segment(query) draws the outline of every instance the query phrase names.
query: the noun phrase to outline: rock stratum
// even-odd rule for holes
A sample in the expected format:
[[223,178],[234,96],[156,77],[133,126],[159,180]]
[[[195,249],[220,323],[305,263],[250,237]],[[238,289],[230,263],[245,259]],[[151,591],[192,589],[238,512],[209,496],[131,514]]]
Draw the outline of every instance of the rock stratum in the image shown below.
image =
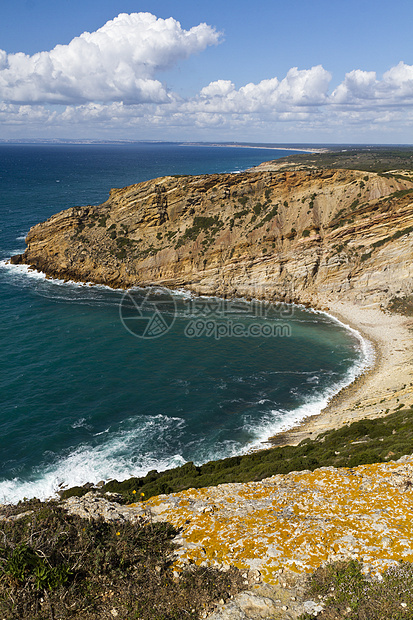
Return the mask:
[[391,298],[411,294],[413,278],[413,181],[400,174],[379,174],[354,170],[291,169],[282,171],[267,165],[240,174],[219,174],[195,176],[166,176],[120,189],[112,189],[108,200],[101,205],[70,208],[33,227],[26,238],[27,248],[24,254],[12,257],[11,262],[27,264],[50,277],[103,284],[118,288],[153,285],[175,288],[184,287],[198,294],[251,297],[299,302],[322,308],[330,301],[344,299],[348,301],[386,305]]

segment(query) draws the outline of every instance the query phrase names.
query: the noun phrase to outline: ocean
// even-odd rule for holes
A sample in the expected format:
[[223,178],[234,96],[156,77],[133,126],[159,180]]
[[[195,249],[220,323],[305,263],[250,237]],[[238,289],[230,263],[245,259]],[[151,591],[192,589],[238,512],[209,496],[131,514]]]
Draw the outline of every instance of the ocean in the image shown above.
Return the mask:
[[[159,143],[82,145],[0,144],[0,334],[0,503],[15,502],[26,497],[48,498],[67,486],[144,475],[150,470],[161,470],[191,461],[197,464],[258,448],[264,440],[325,406],[331,396],[354,379],[368,362],[368,347],[360,336],[328,315],[295,306],[278,306],[240,300],[226,304],[220,299],[194,299],[184,291],[131,291],[132,298],[110,288],[52,281],[26,267],[7,265],[7,258],[25,249],[24,239],[31,226],[70,206],[103,203],[112,187],[121,187],[162,175],[237,172],[270,159],[285,156],[288,152],[255,148],[196,146]],[[138,330],[134,307],[141,318],[160,308],[154,330],[145,332]]]

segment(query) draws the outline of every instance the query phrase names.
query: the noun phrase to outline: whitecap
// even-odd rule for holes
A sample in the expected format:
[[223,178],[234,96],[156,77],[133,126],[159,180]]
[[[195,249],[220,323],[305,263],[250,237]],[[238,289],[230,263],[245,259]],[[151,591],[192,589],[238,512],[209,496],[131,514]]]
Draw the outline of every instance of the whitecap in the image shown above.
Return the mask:
[[251,433],[254,438],[241,452],[247,453],[253,450],[262,449],[262,444],[267,442],[272,437],[279,433],[290,429],[302,422],[305,418],[320,414],[336,394],[353,383],[357,377],[364,373],[374,364],[375,358],[374,348],[371,342],[366,339],[355,329],[345,324],[327,313],[319,311],[313,311],[327,316],[343,327],[357,339],[360,353],[359,359],[350,367],[343,378],[326,388],[322,394],[317,394],[308,398],[307,402],[292,410],[276,409],[265,415],[261,424],[257,428],[256,424],[246,422],[244,427],[247,432]]
[[145,476],[150,470],[162,471],[182,465],[186,462],[182,455],[178,453],[159,457],[153,452],[141,450],[148,438],[160,438],[167,431],[176,433],[186,422],[180,418],[157,415],[149,418],[131,418],[123,422],[119,431],[110,435],[107,440],[96,445],[82,444],[71,450],[67,454],[56,457],[50,463],[34,468],[29,480],[16,478],[0,482],[0,503],[15,503],[24,498],[36,497],[43,500],[53,497],[63,488],[83,485],[88,482],[94,483],[116,479],[120,481],[133,477]]

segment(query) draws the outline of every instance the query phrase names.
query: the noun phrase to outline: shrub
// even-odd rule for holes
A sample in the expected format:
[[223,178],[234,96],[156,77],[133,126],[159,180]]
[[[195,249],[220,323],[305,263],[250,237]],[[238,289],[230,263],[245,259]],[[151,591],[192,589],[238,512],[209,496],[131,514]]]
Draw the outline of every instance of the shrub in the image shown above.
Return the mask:
[[16,510],[24,510],[30,506],[35,511],[15,521],[3,521],[0,554],[0,617],[10,620],[47,620],[54,619],[93,620],[112,617],[114,609],[118,618],[140,618],[144,620],[182,620],[199,618],[202,612],[211,608],[213,600],[225,598],[245,587],[240,572],[233,568],[225,574],[214,569],[193,567],[184,571],[178,579],[174,578],[172,565],[174,549],[172,539],[178,532],[169,524],[155,524],[107,523],[101,520],[90,521],[67,515],[65,511],[54,503],[46,504],[30,502],[29,506],[20,505]]
[[[293,471],[307,469],[313,470],[320,466],[353,467],[362,464],[389,461],[389,452],[393,453],[392,459],[396,460],[405,454],[411,454],[413,438],[413,409],[400,409],[383,418],[361,420],[333,431],[329,431],[312,440],[308,439],[295,446],[276,447],[252,453],[211,462],[198,466],[193,463],[162,472],[152,471],[144,477],[131,479],[120,482],[114,480],[107,483],[101,490],[119,493],[123,496],[125,502],[132,502],[134,498],[132,491],[144,492],[146,498],[163,493],[176,492],[192,487],[197,488],[212,486],[227,482],[245,482],[262,479],[275,474],[283,474]],[[80,493],[79,486],[65,491],[61,495],[65,497]],[[85,486],[84,494],[90,489]],[[393,435],[395,428],[400,431]]]
[[[325,609],[316,616],[322,620],[332,620],[336,618],[346,618],[350,620],[394,620],[409,619],[413,617],[413,567],[411,563],[402,563],[386,570],[383,574],[381,580],[369,578],[363,574],[360,562],[355,560],[334,562],[319,568],[308,578],[306,594],[310,596],[321,596],[324,600]],[[309,614],[302,614],[298,620],[309,620],[315,617]]]

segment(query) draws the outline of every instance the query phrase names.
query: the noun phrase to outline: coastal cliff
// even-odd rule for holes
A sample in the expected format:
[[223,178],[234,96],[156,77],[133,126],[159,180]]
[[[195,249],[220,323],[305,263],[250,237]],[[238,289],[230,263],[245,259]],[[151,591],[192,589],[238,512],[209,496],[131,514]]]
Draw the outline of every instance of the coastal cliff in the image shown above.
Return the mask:
[[412,253],[413,237],[413,181],[399,174],[379,174],[354,170],[300,168],[278,171],[267,164],[263,169],[256,169],[239,174],[163,177],[120,189],[112,189],[108,200],[101,205],[70,208],[33,227],[26,238],[27,246],[25,253],[11,258],[12,262],[27,264],[51,277],[104,284],[118,288],[126,288],[136,285],[161,285],[173,288],[185,287],[199,294],[251,297],[299,302],[321,307],[337,300],[387,305],[390,299],[410,294],[413,277]]
[[[166,177],[111,191],[109,199],[100,206],[73,207],[30,229],[25,253],[10,260],[43,271],[47,276],[125,288],[135,285],[161,285],[173,288],[185,287],[199,294],[255,297],[300,302],[329,309],[347,323],[353,322],[375,343],[380,335],[375,371],[345,404],[341,399],[321,415],[309,419],[276,443],[299,444],[306,453],[294,471],[244,483],[236,482],[154,497],[130,506],[115,505],[116,494],[101,498],[97,489],[81,498],[73,497],[65,502],[65,509],[77,516],[115,522],[114,536],[121,536],[124,523],[147,521],[152,529],[158,520],[172,522],[178,531],[174,582],[179,583],[179,572],[187,566],[206,570],[239,567],[247,591],[219,602],[211,620],[274,618],[289,620],[322,614],[328,597],[308,597],[297,577],[329,561],[359,560],[373,577],[401,560],[411,563],[413,556],[411,519],[405,518],[411,508],[413,457],[398,458],[374,429],[360,427],[361,438],[353,440],[349,435],[344,448],[353,455],[359,443],[366,451],[365,466],[336,469],[330,465],[310,472],[310,447],[318,444],[304,441],[327,429],[345,425],[354,420],[397,412],[405,423],[412,414],[413,382],[411,335],[406,319],[378,311],[411,296],[413,277],[413,181],[403,173],[381,174],[351,170],[294,168],[282,171],[267,164],[243,174]],[[367,452],[374,438],[386,449],[381,464],[371,464],[376,458]],[[398,448],[405,429],[389,428],[387,434]],[[337,459],[343,458],[342,449],[335,444],[330,451]],[[121,601],[109,609],[113,618],[120,614]]]

